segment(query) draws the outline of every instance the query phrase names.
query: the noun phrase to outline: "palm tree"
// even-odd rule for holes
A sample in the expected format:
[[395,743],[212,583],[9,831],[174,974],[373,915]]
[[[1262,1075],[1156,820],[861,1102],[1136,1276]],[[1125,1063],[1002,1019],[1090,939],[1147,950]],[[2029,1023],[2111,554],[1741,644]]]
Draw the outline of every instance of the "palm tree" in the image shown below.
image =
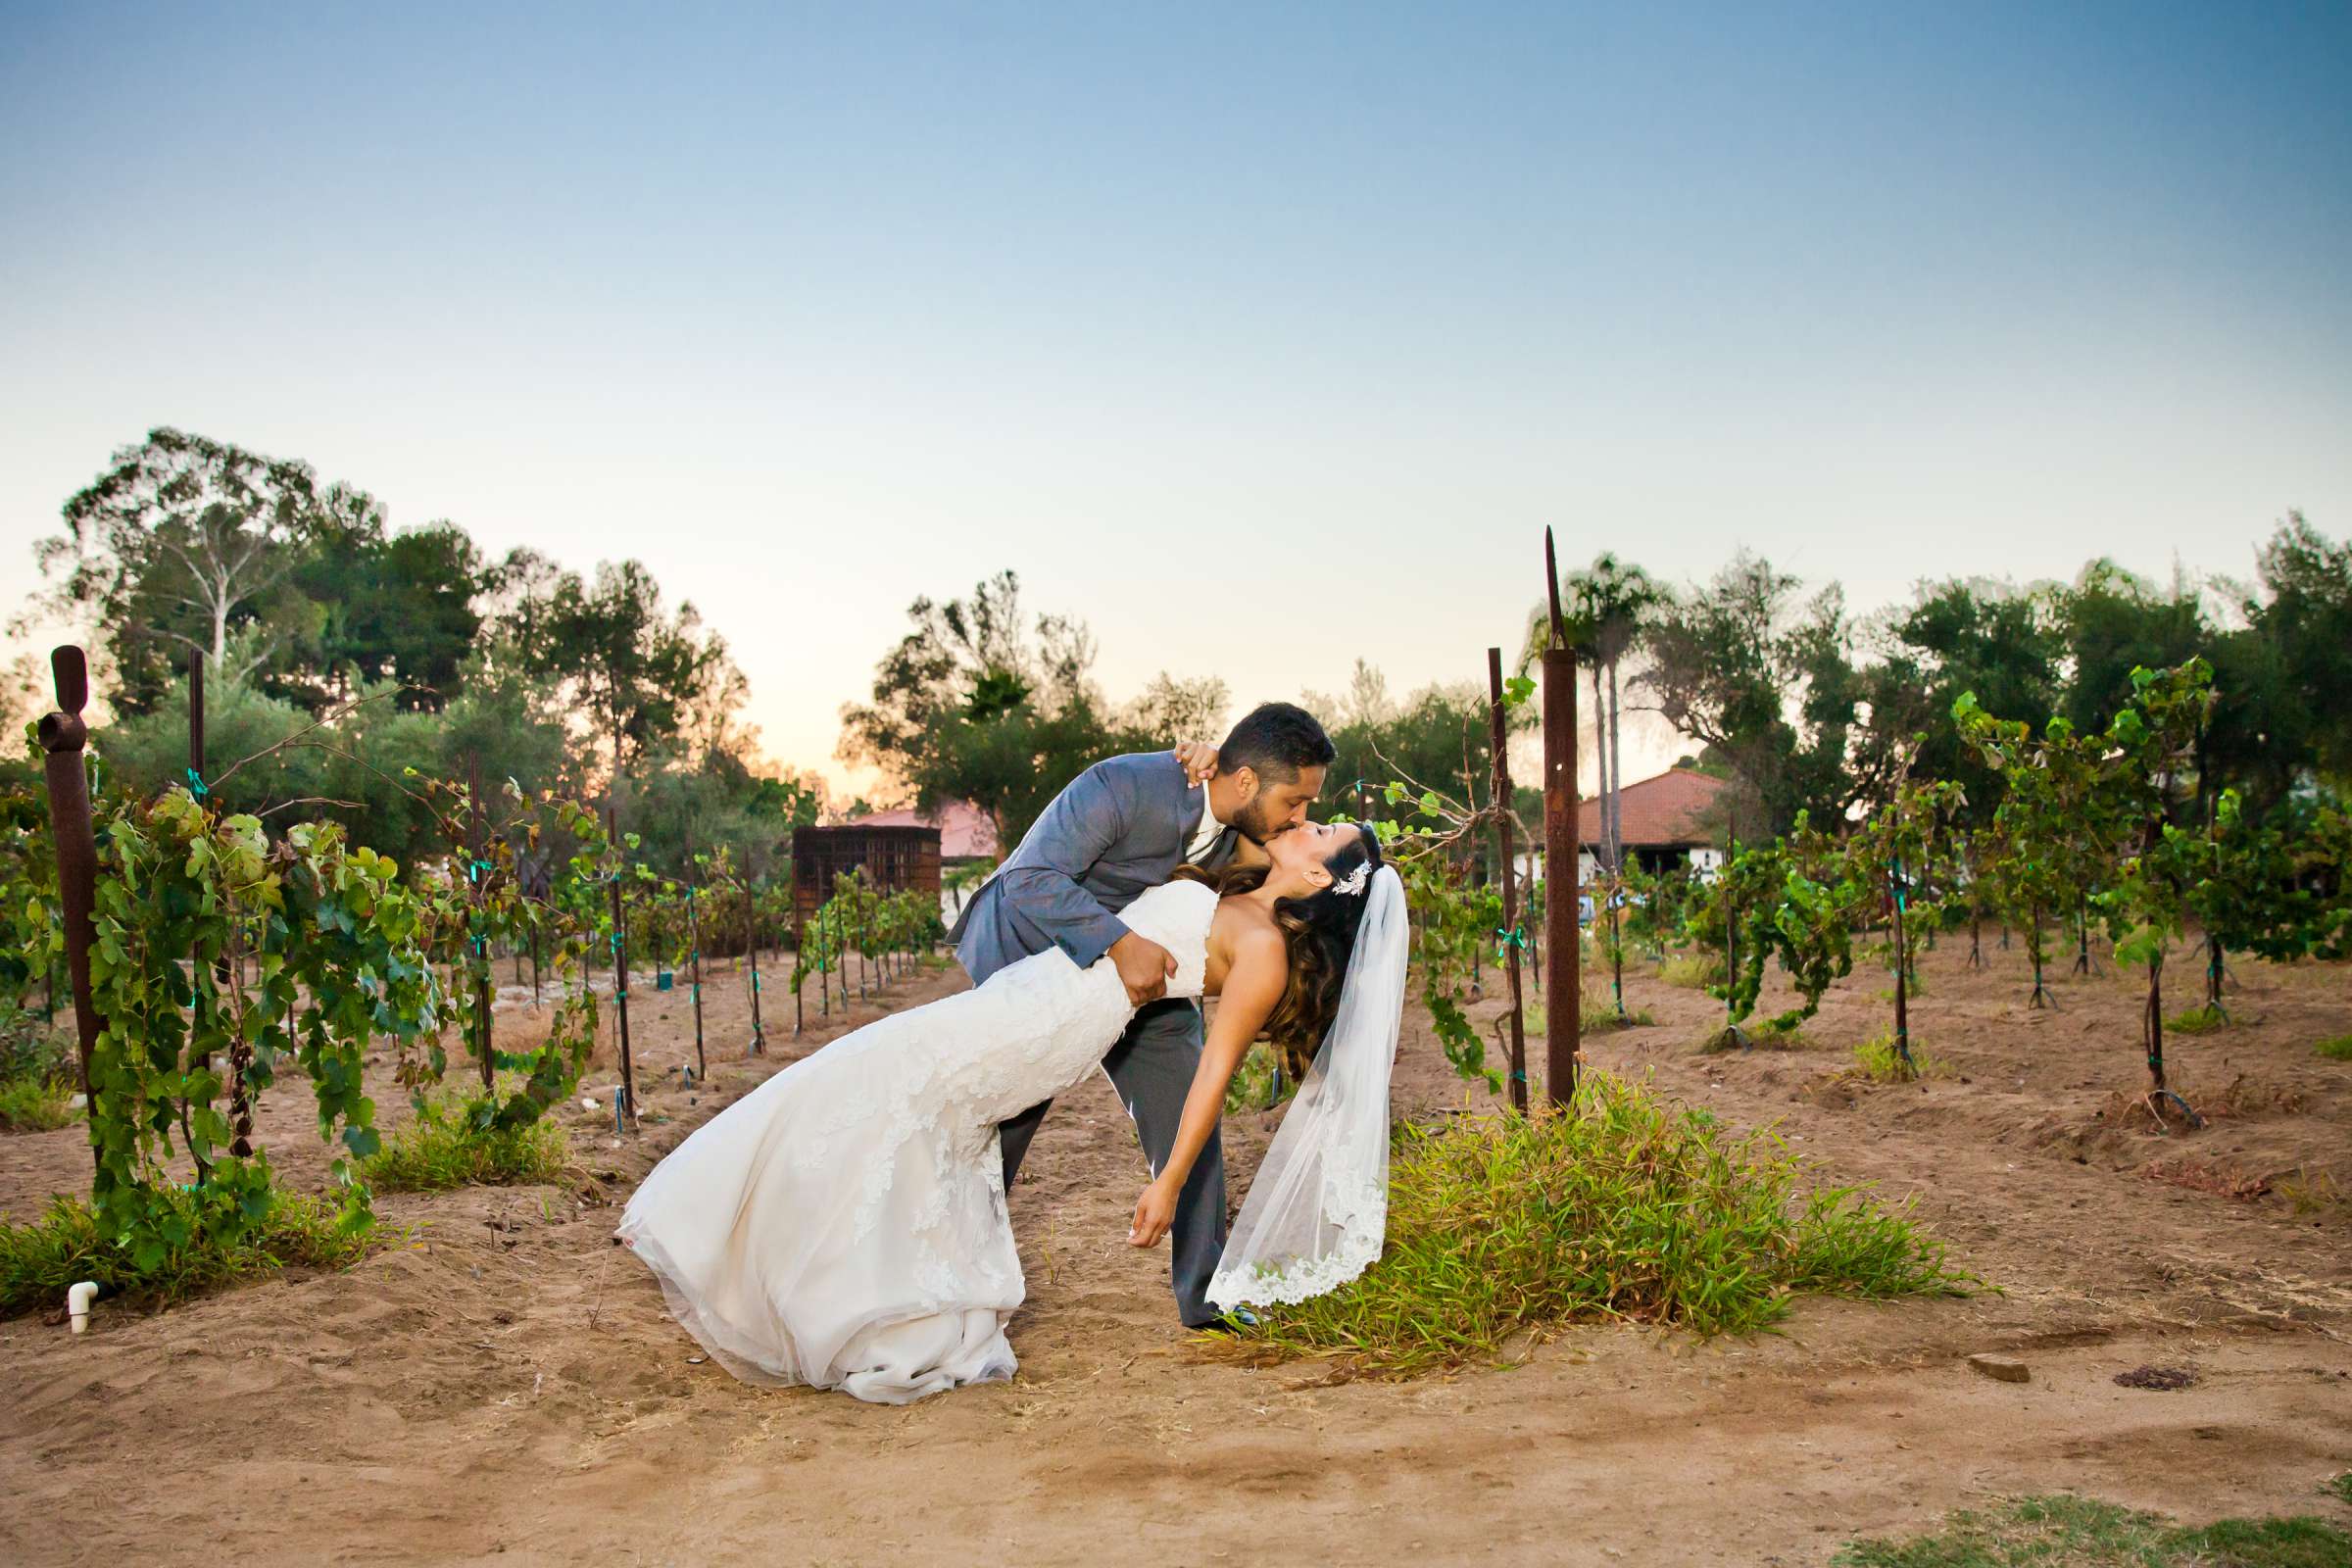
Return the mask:
[[[1620,755],[1621,664],[1645,637],[1653,612],[1664,600],[1664,591],[1642,568],[1620,562],[1612,553],[1604,552],[1583,572],[1564,573],[1559,587],[1563,623],[1569,649],[1590,672],[1592,685],[1592,710],[1601,840],[1595,846],[1596,858],[1612,871],[1621,869],[1623,842],[1621,759]],[[1548,639],[1548,614],[1543,606],[1533,613],[1522,670],[1534,662]]]
[[1620,731],[1622,662],[1643,639],[1650,615],[1663,598],[1661,589],[1642,568],[1620,562],[1612,553],[1602,552],[1585,571],[1571,575],[1562,583],[1562,603],[1581,656],[1591,660],[1593,675],[1596,736],[1602,725],[1602,677],[1606,676],[1605,739],[1600,748],[1601,856],[1612,872],[1623,868],[1622,765]]

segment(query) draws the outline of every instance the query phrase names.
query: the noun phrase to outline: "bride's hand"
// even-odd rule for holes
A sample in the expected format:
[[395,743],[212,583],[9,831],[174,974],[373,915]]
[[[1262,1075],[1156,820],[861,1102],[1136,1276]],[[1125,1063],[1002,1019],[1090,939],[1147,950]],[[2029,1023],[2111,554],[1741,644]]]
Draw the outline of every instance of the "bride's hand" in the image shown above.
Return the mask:
[[1183,767],[1189,784],[1204,784],[1216,774],[1218,750],[1215,745],[1197,741],[1181,742],[1172,750]]
[[1136,1206],[1129,1236],[1131,1247],[1144,1248],[1153,1247],[1172,1225],[1178,1195],[1156,1179],[1145,1189]]

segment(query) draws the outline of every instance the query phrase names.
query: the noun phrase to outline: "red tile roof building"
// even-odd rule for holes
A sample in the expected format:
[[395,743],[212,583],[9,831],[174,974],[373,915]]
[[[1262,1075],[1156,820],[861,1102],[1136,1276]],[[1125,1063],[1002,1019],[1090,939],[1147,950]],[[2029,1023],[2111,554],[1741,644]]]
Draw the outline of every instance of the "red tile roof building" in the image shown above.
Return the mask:
[[[1719,829],[1701,825],[1726,786],[1725,781],[1685,767],[1627,785],[1622,790],[1621,832],[1626,849],[1647,851],[1685,850],[1713,846]],[[1589,797],[1579,803],[1578,832],[1580,847],[1595,848],[1602,840],[1598,800]]]
[[986,814],[967,802],[948,802],[934,813],[922,814],[910,808],[878,812],[851,819],[843,826],[864,828],[920,826],[937,828],[941,834],[940,857],[947,863],[982,858],[993,859],[1000,855],[994,823]]

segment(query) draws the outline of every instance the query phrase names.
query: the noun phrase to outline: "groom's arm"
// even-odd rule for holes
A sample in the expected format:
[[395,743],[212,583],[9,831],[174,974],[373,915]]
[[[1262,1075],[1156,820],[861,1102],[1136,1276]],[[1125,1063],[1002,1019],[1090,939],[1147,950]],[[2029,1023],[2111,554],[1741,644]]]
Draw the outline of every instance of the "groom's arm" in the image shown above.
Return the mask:
[[1118,791],[1100,764],[1082,773],[1051,803],[1020,848],[1025,858],[1002,872],[1000,895],[1083,968],[1092,965],[1130,930],[1090,893],[1079,880],[1126,833],[1126,815]]

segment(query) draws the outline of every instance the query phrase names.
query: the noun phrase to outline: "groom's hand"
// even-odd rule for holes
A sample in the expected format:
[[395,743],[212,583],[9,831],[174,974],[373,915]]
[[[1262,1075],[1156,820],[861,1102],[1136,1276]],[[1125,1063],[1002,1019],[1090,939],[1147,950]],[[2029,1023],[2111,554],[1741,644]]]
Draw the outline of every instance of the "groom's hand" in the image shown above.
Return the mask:
[[1131,931],[1114,942],[1109,952],[1132,1005],[1139,1007],[1165,995],[1167,979],[1177,970],[1176,960],[1164,948],[1138,933]]

